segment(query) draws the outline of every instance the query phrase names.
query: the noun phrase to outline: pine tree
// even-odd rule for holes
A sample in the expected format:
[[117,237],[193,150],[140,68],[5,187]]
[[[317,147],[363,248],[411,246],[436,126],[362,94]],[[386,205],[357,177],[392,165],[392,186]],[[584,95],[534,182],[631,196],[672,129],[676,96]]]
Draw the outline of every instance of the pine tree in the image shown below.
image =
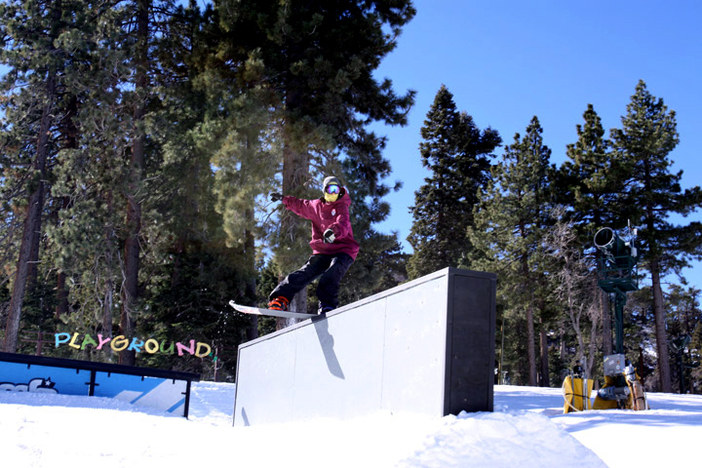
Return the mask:
[[699,385],[699,380],[695,378],[692,371],[694,364],[699,357],[700,343],[693,339],[697,325],[702,322],[702,313],[699,302],[701,291],[697,288],[674,284],[670,288],[666,298],[665,308],[667,312],[667,330],[672,343],[671,350],[671,362],[673,387],[677,387],[677,391],[682,394],[690,392],[695,393],[694,388]]
[[[72,201],[59,214],[59,224],[52,234],[52,241],[58,251],[57,266],[62,272],[70,272],[75,278],[93,276],[102,287],[95,300],[102,305],[101,328],[105,334],[111,334],[113,308],[121,307],[119,332],[128,337],[135,336],[141,286],[139,278],[142,250],[146,237],[143,230],[143,203],[149,196],[145,182],[147,171],[147,145],[147,104],[153,105],[155,100],[148,74],[152,36],[149,17],[153,6],[150,0],[141,0],[110,8],[109,4],[95,5],[89,10],[93,36],[88,35],[71,44],[81,56],[82,72],[72,76],[71,91],[75,96],[81,130],[75,150],[65,152],[65,158],[57,169],[56,195]],[[120,363],[135,365],[135,351],[126,350],[120,353]],[[76,258],[71,258],[70,251],[81,252]],[[91,298],[80,304],[85,307],[92,302]],[[95,266],[88,266],[87,259],[92,259]],[[86,324],[81,317],[74,317],[81,323]],[[82,223],[75,223],[74,218],[80,219]],[[125,249],[119,253],[118,245]]]
[[[141,192],[146,160],[146,136],[144,126],[147,102],[150,89],[148,76],[149,72],[150,22],[149,16],[152,5],[152,0],[136,0],[134,20],[136,24],[134,42],[131,56],[134,75],[134,92],[131,97],[132,113],[132,123],[128,182],[126,190],[126,235],[124,253],[124,271],[125,279],[121,298],[120,333],[128,337],[135,335],[137,305],[139,297],[140,238],[142,225],[142,209]],[[135,365],[135,354],[133,350],[126,349],[120,353],[120,364]]]
[[[702,319],[693,324],[691,333],[690,350],[690,354],[688,363],[690,367],[690,378],[692,382],[693,393],[697,394],[702,393]],[[697,311],[700,307],[699,300],[700,294],[700,290],[696,288],[690,288],[690,293],[686,296],[690,302],[690,308]]]
[[522,372],[526,373],[526,384],[537,385],[537,365],[535,321],[540,317],[536,314],[546,312],[548,292],[544,283],[544,232],[549,223],[550,198],[548,192],[548,180],[550,149],[543,144],[541,125],[535,116],[527,128],[524,138],[516,133],[513,144],[506,146],[502,161],[492,168],[493,179],[480,194],[480,203],[475,212],[475,226],[468,229],[471,242],[482,255],[471,264],[478,270],[495,272],[498,276],[498,299],[505,308],[505,315],[524,327],[516,337],[527,360],[521,356]]
[[[318,196],[323,175],[340,168],[339,162],[346,157],[355,164],[353,181],[344,181],[367,193],[374,202],[388,190],[379,181],[390,169],[378,150],[383,141],[365,128],[370,122],[381,121],[394,125],[406,123],[406,113],[413,101],[414,92],[399,97],[395,95],[390,80],[377,81],[373,74],[381,59],[393,49],[401,27],[413,17],[415,11],[409,0],[396,1],[378,0],[363,2],[352,0],[332,2],[317,0],[303,2],[287,0],[282,2],[265,1],[221,2],[217,8],[224,33],[220,55],[239,68],[236,74],[241,83],[261,94],[260,105],[271,112],[268,124],[281,152],[280,180],[283,194],[307,198]],[[283,213],[273,242],[278,266],[285,271],[298,267],[307,255],[308,224],[289,213]],[[305,308],[306,296],[300,293],[295,308]],[[362,203],[365,198],[355,197],[355,203]]]
[[[142,275],[139,330],[144,336],[157,336],[163,340],[175,341],[187,336],[213,345],[218,351],[220,371],[233,373],[237,344],[256,336],[248,317],[232,313],[227,303],[232,299],[246,303],[255,301],[256,246],[254,237],[259,227],[254,219],[256,193],[266,192],[277,163],[265,149],[268,142],[260,106],[251,103],[253,93],[242,94],[237,81],[231,79],[231,70],[216,59],[217,29],[211,7],[202,11],[192,5],[175,11],[156,25],[160,33],[153,38],[152,56],[159,58],[152,77],[154,91],[147,127],[149,158],[145,171],[143,213],[149,223],[142,228],[143,265],[140,269]],[[213,373],[212,360],[191,359],[185,364],[182,358],[161,355],[140,357],[148,364],[162,366],[184,365],[205,375]]]
[[3,207],[4,212],[17,196],[26,203],[12,207],[15,216],[3,216],[3,220],[22,223],[18,244],[16,265],[12,278],[12,290],[6,325],[3,350],[16,353],[23,305],[28,288],[36,275],[36,266],[39,256],[42,221],[48,187],[50,160],[56,155],[56,147],[51,140],[55,129],[56,117],[61,111],[59,95],[67,52],[60,48],[59,37],[73,33],[81,25],[65,20],[71,16],[63,13],[83,6],[76,3],[64,4],[59,0],[52,2],[7,2],[0,5],[0,34],[5,41],[1,57],[2,62],[11,68],[4,79],[3,90],[7,97],[6,116],[3,139],[4,153],[11,155],[3,166],[2,184],[4,193],[10,195]]
[[[221,313],[229,299],[243,293],[253,297],[252,267],[242,268],[243,260],[254,262],[253,230],[246,233],[246,246],[227,246],[221,217],[215,210],[215,179],[210,160],[220,140],[210,134],[213,114],[222,111],[204,98],[207,92],[200,87],[217,41],[201,30],[212,18],[212,8],[201,15],[192,9],[174,12],[170,2],[155,2],[149,10],[149,34],[146,48],[137,38],[136,11],[150,5],[146,2],[97,3],[63,2],[66,22],[60,24],[60,35],[47,42],[10,34],[17,25],[46,23],[53,10],[38,8],[29,12],[22,5],[3,4],[4,60],[13,67],[8,74],[2,102],[6,117],[2,134],[2,228],[3,254],[18,255],[18,232],[26,208],[27,190],[36,188],[27,169],[35,153],[40,116],[36,99],[43,97],[42,82],[28,87],[23,80],[46,77],[41,61],[51,57],[60,64],[52,116],[57,118],[47,134],[50,173],[36,180],[52,183],[46,187],[41,233],[42,249],[32,246],[31,254],[41,269],[37,291],[43,301],[42,312],[62,303],[61,327],[111,336],[117,311],[123,310],[122,328],[128,335],[152,331],[177,339],[197,326],[204,342],[214,338],[234,349],[247,325]],[[22,328],[40,319],[34,299],[23,308]],[[29,61],[19,53],[27,42],[38,58]],[[85,358],[111,359],[106,351],[91,356],[87,349]],[[55,49],[53,55],[36,46],[50,42]],[[149,60],[149,75],[143,73],[144,52]],[[22,35],[41,30],[37,28],[17,28]],[[61,297],[49,298],[54,287],[61,291]],[[235,86],[226,88],[230,95],[238,94]],[[127,210],[132,213],[129,223],[125,222]],[[123,284],[128,269],[131,280]]]
[[490,128],[480,131],[474,123],[472,117],[457,110],[452,94],[443,84],[436,96],[421,130],[423,142],[419,144],[423,165],[431,171],[431,175],[415,194],[415,205],[411,209],[413,216],[413,225],[408,239],[414,250],[414,255],[409,259],[408,270],[411,278],[416,278],[446,267],[456,267],[471,255],[472,246],[466,234],[468,227],[473,225],[473,210],[477,202],[477,192],[488,182],[491,153],[502,143],[499,134]]
[[[584,124],[575,126],[579,140],[567,146],[567,159],[558,172],[554,193],[559,202],[571,207],[569,217],[575,220],[579,241],[583,249],[593,251],[592,246],[595,233],[603,227],[618,229],[626,227],[632,211],[624,199],[628,174],[626,166],[616,152],[611,151],[611,142],[604,137],[605,132],[600,118],[590,103],[583,115]],[[603,351],[605,355],[612,354],[613,346],[610,306],[606,295],[596,284],[592,295],[598,296],[602,318]],[[594,251],[594,255],[601,256],[600,251]]]
[[[59,78],[51,118],[56,117],[48,136],[50,174],[35,180],[52,182],[45,190],[42,229],[42,249],[33,241],[30,255],[40,260],[41,278],[59,278],[37,285],[44,295],[55,287],[61,292],[61,323],[76,330],[109,335],[117,329],[115,318],[121,314],[121,333],[153,332],[170,339],[181,330],[218,342],[223,348],[234,348],[249,326],[221,311],[228,298],[254,297],[256,287],[253,277],[260,262],[255,241],[265,221],[263,199],[283,170],[285,148],[296,148],[307,165],[307,183],[328,170],[338,172],[357,195],[355,218],[368,260],[359,263],[365,283],[349,284],[348,297],[357,297],[394,277],[390,273],[366,268],[371,259],[383,258],[401,274],[402,263],[396,236],[378,234],[370,226],[387,216],[389,207],[381,199],[390,189],[380,182],[391,170],[382,155],[383,139],[364,128],[369,122],[380,120],[402,125],[414,94],[395,97],[389,81],[378,83],[371,75],[382,57],[394,47],[395,35],[414,12],[409,2],[389,6],[381,2],[355,10],[356,5],[305,4],[312,10],[274,3],[238,2],[234,7],[241,24],[256,30],[251,36],[238,28],[235,35],[219,14],[225,10],[209,7],[201,14],[196,7],[174,9],[170,1],[141,0],[133,2],[88,4],[64,1],[62,11],[76,23],[62,23],[61,34],[49,41],[6,43],[2,58],[13,65],[2,105],[7,118],[3,127],[2,178],[3,222],[0,228],[4,252],[18,256],[18,231],[29,190],[36,187],[26,169],[36,153],[40,114],[22,111],[41,109],[36,98],[44,96],[43,80],[36,87],[9,88],[25,78],[47,78],[40,59],[56,58]],[[23,5],[7,4],[8,31],[17,24],[47,20],[53,10],[36,7],[27,18]],[[262,34],[256,23],[259,15],[247,16],[246,9],[262,10],[274,12],[272,29]],[[325,34],[313,37],[294,30],[310,18]],[[18,51],[30,42],[38,60],[30,63]],[[319,187],[299,187],[300,194],[318,193]],[[313,69],[298,77],[302,59]],[[56,48],[53,55],[36,46],[50,43]],[[315,52],[321,43],[328,53],[315,60]],[[168,364],[167,360],[147,359],[148,364]],[[123,356],[122,362],[133,363],[134,354]],[[293,29],[275,30],[280,25],[294,25]],[[356,47],[357,58],[345,54]],[[300,250],[306,250],[307,242],[299,242]],[[196,369],[203,363],[186,363]]]
[[657,99],[651,95],[643,81],[638,81],[636,91],[627,107],[627,114],[622,117],[622,128],[611,130],[613,146],[625,161],[630,174],[629,205],[638,209],[633,223],[641,228],[639,234],[641,265],[651,274],[661,392],[672,391],[662,280],[665,275],[686,266],[689,259],[700,258],[702,224],[695,222],[684,225],[676,225],[669,217],[674,214],[685,216],[699,208],[702,203],[702,191],[699,186],[683,190],[680,185],[682,171],[671,173],[671,162],[669,155],[677,145],[679,139],[674,111],[669,111],[662,99]]
[[[72,102],[70,144],[65,144],[54,167],[52,194],[55,204],[54,222],[47,227],[47,256],[44,263],[56,270],[63,287],[61,294],[64,302],[60,318],[65,326],[72,326],[82,332],[100,333],[104,336],[113,336],[113,313],[120,306],[119,291],[123,279],[121,247],[123,243],[122,229],[124,214],[119,207],[126,205],[122,182],[128,179],[128,166],[125,160],[129,144],[125,127],[130,117],[121,89],[128,79],[129,72],[126,48],[122,47],[123,36],[121,27],[129,11],[123,6],[112,8],[113,4],[94,4],[82,11],[87,21],[80,34],[66,39],[66,48],[72,51],[72,72],[66,75],[67,85],[65,96]],[[111,352],[99,353],[99,359],[111,360]]]

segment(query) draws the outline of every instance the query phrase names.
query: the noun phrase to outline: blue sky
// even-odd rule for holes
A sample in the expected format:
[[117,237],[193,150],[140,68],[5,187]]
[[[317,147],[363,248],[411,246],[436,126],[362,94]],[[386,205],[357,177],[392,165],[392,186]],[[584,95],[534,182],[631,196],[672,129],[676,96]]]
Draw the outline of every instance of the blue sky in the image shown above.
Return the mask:
[[[664,100],[669,109],[676,112],[680,143],[670,156],[676,170],[683,169],[682,187],[699,186],[702,173],[702,161],[698,156],[702,147],[702,94],[699,83],[702,66],[702,2],[691,0],[657,1],[637,0],[592,0],[587,2],[534,0],[530,1],[502,0],[479,2],[464,0],[413,0],[418,15],[403,29],[396,49],[382,63],[375,76],[391,78],[398,94],[412,88],[418,93],[407,127],[373,127],[389,139],[384,155],[391,161],[393,173],[386,181],[402,180],[404,188],[386,198],[392,207],[391,218],[377,227],[382,232],[398,231],[406,252],[413,251],[406,240],[413,221],[407,207],[414,205],[414,192],[421,186],[426,175],[419,156],[420,129],[438,90],[443,83],[453,95],[458,109],[471,115],[479,128],[491,127],[499,131],[505,144],[512,144],[516,132],[522,134],[535,114],[542,124],[544,142],[552,151],[552,163],[559,165],[565,160],[565,146],[577,140],[576,125],[583,123],[582,114],[591,102],[609,136],[609,129],[621,126],[621,119],[640,79],[644,80],[651,94]],[[702,265],[685,273],[693,286],[702,287]],[[702,219],[699,214],[688,219]]]

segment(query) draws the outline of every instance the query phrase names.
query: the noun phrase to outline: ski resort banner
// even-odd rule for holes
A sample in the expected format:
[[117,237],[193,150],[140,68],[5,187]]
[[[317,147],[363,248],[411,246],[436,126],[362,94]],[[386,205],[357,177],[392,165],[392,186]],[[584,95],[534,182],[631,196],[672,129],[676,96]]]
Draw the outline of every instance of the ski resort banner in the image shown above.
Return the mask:
[[140,406],[156,409],[172,414],[187,417],[189,408],[191,381],[199,381],[199,374],[156,369],[152,369],[112,364],[5,353],[0,353],[0,392],[23,392],[105,397],[116,399]]
[[55,348],[66,346],[79,350],[83,350],[90,346],[98,350],[105,350],[110,349],[115,352],[119,352],[125,350],[151,354],[177,354],[178,356],[191,355],[199,358],[203,358],[212,355],[212,348],[209,344],[192,340],[186,343],[167,341],[159,341],[153,338],[143,339],[136,337],[130,339],[122,335],[114,337],[103,337],[102,333],[94,337],[88,334],[61,332],[55,334]]

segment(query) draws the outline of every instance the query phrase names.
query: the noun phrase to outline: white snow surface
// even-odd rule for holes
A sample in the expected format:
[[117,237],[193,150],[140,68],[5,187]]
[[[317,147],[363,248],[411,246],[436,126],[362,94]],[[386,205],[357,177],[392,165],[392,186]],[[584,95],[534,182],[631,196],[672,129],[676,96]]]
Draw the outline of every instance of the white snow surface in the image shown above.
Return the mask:
[[505,386],[495,386],[494,413],[463,413],[457,416],[431,417],[413,414],[375,414],[346,421],[316,420],[294,423],[237,428],[231,427],[236,385],[227,383],[195,382],[192,387],[189,419],[168,415],[107,398],[0,392],[0,467],[89,467],[93,468],[184,467],[360,467],[520,467],[631,467],[690,466],[697,459],[698,445],[702,439],[702,396],[648,393],[650,411],[606,410],[564,414],[561,389]]

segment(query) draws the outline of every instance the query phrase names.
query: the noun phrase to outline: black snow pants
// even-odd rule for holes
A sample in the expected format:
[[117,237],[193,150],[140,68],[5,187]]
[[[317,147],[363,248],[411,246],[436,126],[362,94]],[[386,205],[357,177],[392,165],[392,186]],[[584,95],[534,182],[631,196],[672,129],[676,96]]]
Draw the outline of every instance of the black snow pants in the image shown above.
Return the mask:
[[341,253],[336,255],[320,254],[313,254],[304,266],[288,275],[273,291],[270,295],[270,300],[276,297],[282,296],[292,301],[294,295],[304,288],[317,278],[320,277],[316,292],[317,297],[322,305],[334,308],[338,307],[338,299],[339,285],[342,278],[354,261],[348,254]]

